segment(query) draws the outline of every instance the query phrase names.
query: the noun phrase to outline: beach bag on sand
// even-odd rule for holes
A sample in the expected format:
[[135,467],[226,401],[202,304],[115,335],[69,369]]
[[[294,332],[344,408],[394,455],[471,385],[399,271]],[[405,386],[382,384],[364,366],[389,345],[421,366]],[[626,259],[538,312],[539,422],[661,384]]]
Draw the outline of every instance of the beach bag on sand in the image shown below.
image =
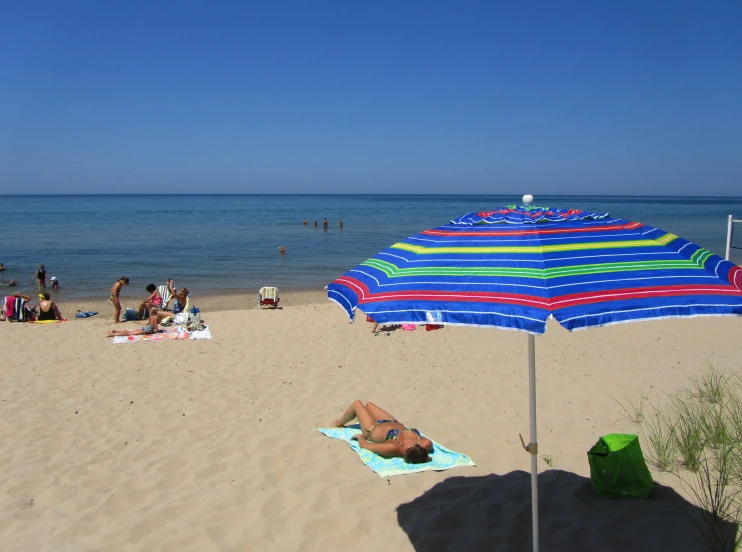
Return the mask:
[[174,317],[174,323],[177,325],[187,324],[189,320],[189,316],[187,312],[178,312]]
[[126,308],[123,318],[124,321],[135,321],[139,320],[138,313],[135,309],[131,308]]
[[637,435],[629,434],[610,434],[602,437],[597,442],[588,452],[588,457],[590,468],[592,485],[597,496],[607,498],[647,498],[653,489],[653,481],[644,459]]

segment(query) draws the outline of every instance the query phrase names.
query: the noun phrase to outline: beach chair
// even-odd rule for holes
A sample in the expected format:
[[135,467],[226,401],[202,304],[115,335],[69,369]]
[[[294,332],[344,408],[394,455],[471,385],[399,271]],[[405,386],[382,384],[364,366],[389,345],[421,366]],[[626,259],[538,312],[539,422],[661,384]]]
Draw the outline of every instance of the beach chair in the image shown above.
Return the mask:
[[162,285],[158,287],[158,291],[161,296],[163,301],[161,310],[168,310],[168,305],[171,299],[172,299],[172,295],[169,288],[167,284],[166,285]]
[[258,309],[261,309],[263,305],[271,306],[275,309],[278,305],[280,300],[279,297],[279,289],[275,287],[264,287],[260,289],[257,295],[258,303]]
[[23,322],[27,321],[26,308],[26,300],[21,297],[7,296],[3,299],[2,306],[2,312],[8,320],[13,321]]

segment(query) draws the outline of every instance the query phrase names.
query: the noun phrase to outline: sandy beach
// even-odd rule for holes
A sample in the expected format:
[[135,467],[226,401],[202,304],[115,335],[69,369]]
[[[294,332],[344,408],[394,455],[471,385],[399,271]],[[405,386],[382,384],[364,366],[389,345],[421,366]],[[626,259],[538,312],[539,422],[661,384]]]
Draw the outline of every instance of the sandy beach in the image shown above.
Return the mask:
[[[111,307],[102,303],[59,303],[70,322],[54,325],[0,324],[4,354],[0,374],[0,551],[299,550],[528,550],[531,540],[529,458],[520,445],[518,433],[528,434],[526,335],[508,331],[449,327],[436,331],[395,331],[372,335],[362,316],[354,324],[321,293],[282,293],[282,309],[256,311],[254,296],[196,299],[214,339],[113,345],[104,335],[113,327]],[[541,542],[544,550],[702,550],[703,542],[681,506],[697,517],[676,479],[652,473],[659,484],[650,500],[601,500],[592,495],[586,452],[602,434],[633,431],[614,399],[643,396],[657,402],[709,366],[740,372],[742,318],[726,317],[647,322],[569,333],[553,323],[537,343],[539,453],[553,457],[552,468],[541,460]],[[450,448],[470,456],[479,466],[380,479],[344,443],[319,434],[355,399],[372,400]],[[74,311],[92,309],[102,313],[90,319],[74,319]]]

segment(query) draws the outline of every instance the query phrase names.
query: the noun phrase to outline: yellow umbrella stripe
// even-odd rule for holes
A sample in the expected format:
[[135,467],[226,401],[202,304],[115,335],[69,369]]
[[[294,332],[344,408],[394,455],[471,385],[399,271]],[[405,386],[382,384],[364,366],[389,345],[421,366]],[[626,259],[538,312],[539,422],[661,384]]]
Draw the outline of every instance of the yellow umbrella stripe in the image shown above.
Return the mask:
[[393,245],[392,248],[408,251],[421,255],[432,254],[506,254],[510,253],[535,254],[554,252],[579,251],[590,250],[632,248],[641,247],[658,247],[666,245],[678,237],[669,233],[655,240],[641,240],[606,242],[585,242],[574,244],[523,246],[493,246],[471,247],[426,247],[401,242]]

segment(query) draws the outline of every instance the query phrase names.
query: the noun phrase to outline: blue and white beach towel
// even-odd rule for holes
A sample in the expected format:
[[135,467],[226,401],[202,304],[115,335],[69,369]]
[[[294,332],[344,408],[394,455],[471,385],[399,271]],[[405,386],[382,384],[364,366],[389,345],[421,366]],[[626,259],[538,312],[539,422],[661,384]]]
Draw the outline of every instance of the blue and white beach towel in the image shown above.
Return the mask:
[[360,425],[356,424],[342,428],[321,428],[317,430],[329,437],[347,442],[351,448],[359,454],[363,463],[367,465],[381,477],[387,477],[431,470],[440,471],[462,466],[477,466],[468,456],[448,449],[434,441],[434,451],[430,456],[430,461],[423,464],[408,464],[401,458],[384,458],[366,449],[362,449],[355,440],[351,440],[352,436],[361,432]]

